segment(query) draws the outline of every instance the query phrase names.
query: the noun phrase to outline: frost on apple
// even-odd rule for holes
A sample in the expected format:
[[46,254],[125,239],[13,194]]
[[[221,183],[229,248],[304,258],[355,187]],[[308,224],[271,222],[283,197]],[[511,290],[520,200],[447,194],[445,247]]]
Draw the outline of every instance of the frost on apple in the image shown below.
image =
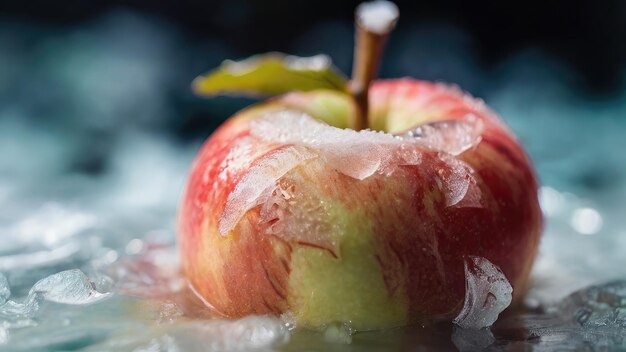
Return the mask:
[[[341,254],[338,248],[338,237],[331,235],[341,231],[339,221],[327,221],[328,217],[332,212],[332,204],[320,200],[316,194],[304,191],[304,188],[298,187],[286,180],[280,180],[272,191],[269,197],[261,206],[259,223],[262,227],[263,234],[275,235],[291,242],[309,245],[327,250],[335,257],[339,258]],[[314,167],[324,167],[320,164]]]
[[327,164],[345,175],[361,180],[371,176],[377,172],[385,173],[391,171],[395,165],[417,165],[420,161],[420,156],[416,151],[408,149],[400,153],[405,142],[403,138],[382,132],[377,132],[369,130],[358,131],[333,127],[317,120],[304,113],[291,110],[285,110],[280,112],[266,115],[257,120],[251,122],[251,134],[261,139],[291,145],[297,145],[308,148],[318,154]]
[[219,224],[219,232],[223,235],[234,228],[243,215],[252,208],[266,202],[277,189],[278,180],[292,169],[310,159],[319,158],[329,167],[357,180],[363,180],[376,174],[390,175],[400,166],[421,165],[423,152],[437,152],[442,166],[438,171],[438,185],[444,194],[447,206],[466,207],[480,207],[481,195],[471,167],[456,157],[480,143],[484,125],[472,115],[460,120],[436,122],[422,125],[412,130],[399,135],[369,130],[358,131],[333,127],[315,119],[302,112],[293,110],[284,110],[268,114],[250,122],[250,132],[252,137],[262,141],[287,146],[258,159],[238,184],[228,199]]
[[421,161],[420,151],[434,151],[457,156],[474,147],[482,140],[483,125],[481,121],[475,121],[476,117],[471,115],[462,120],[442,121],[421,125],[414,129],[398,135],[377,131],[366,130],[358,131],[333,127],[315,119],[304,113],[291,110],[285,110],[280,112],[269,114],[251,122],[251,134],[263,140],[292,145],[298,145],[312,149],[329,164],[344,174],[360,180],[364,179],[376,173],[390,173],[399,165],[418,165]]
[[462,207],[481,207],[481,201],[482,195],[474,177],[474,171],[469,165],[449,154],[443,153],[439,153],[439,159],[445,163],[449,167],[439,169],[437,173],[439,183],[444,192],[447,206]]
[[465,260],[466,289],[464,305],[461,311],[454,320],[454,323],[464,329],[482,329],[491,326],[497,319],[499,314],[510,305],[512,298],[512,287],[500,269],[488,260],[482,257],[472,256],[468,256]]
[[479,144],[482,138],[483,126],[482,120],[478,119],[475,115],[469,114],[464,119],[458,120],[451,120],[437,121],[430,123],[420,125],[399,135],[405,139],[413,138],[417,139],[429,149],[444,151],[452,155],[459,155]]
[[220,220],[219,228],[220,234],[225,234],[233,228],[245,213],[247,211],[256,205],[260,204],[270,196],[266,193],[274,185],[277,180],[289,171],[306,160],[314,158],[314,154],[303,148],[293,146],[289,146],[277,150],[262,158],[250,168],[250,170],[238,184],[233,192],[229,197],[226,204],[225,209]]

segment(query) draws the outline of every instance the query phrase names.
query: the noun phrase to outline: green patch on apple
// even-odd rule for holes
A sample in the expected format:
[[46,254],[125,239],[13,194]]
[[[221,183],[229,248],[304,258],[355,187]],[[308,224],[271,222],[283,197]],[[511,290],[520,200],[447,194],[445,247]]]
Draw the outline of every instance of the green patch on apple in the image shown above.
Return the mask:
[[297,247],[292,254],[291,264],[293,268],[289,279],[290,305],[295,313],[295,317],[302,327],[319,328],[334,322],[349,322],[354,330],[366,330],[401,326],[407,323],[407,298],[402,291],[390,296],[375,254],[375,243],[372,238],[375,234],[365,213],[357,209],[350,211],[337,205],[332,212],[337,214],[331,218],[336,221],[340,235],[338,248],[340,252],[338,257],[331,256],[326,252],[313,247],[303,246]]

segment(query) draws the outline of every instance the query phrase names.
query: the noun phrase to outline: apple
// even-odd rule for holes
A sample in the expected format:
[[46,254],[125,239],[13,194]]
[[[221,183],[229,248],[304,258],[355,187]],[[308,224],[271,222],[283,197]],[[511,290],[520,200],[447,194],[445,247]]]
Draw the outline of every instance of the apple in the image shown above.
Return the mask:
[[513,301],[518,300],[525,290],[541,233],[542,219],[537,196],[538,182],[527,154],[497,115],[482,102],[452,86],[407,78],[373,81],[382,47],[397,18],[397,9],[389,3],[380,1],[361,5],[357,10],[357,49],[353,79],[349,82],[334,70],[326,57],[300,58],[271,54],[237,62],[227,61],[219,69],[194,81],[194,90],[205,95],[242,93],[268,95],[275,97],[237,113],[216,130],[202,147],[191,170],[179,213],[178,239],[184,272],[193,290],[219,314],[230,318],[254,314],[289,314],[298,326],[317,329],[335,322],[348,322],[358,331],[454,318],[462,308],[465,294],[464,260],[469,257],[482,257],[499,267],[513,287]]

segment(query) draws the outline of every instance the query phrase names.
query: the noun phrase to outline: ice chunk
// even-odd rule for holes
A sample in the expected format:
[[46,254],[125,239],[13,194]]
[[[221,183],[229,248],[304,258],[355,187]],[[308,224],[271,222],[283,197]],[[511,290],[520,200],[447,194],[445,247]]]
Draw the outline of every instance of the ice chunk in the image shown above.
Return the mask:
[[403,133],[398,134],[404,138],[414,138],[419,140],[427,147],[433,150],[444,151],[453,155],[458,155],[478,145],[482,139],[483,125],[483,121],[470,114],[469,116],[461,120],[453,120],[437,121],[430,123],[420,125]]
[[232,193],[228,197],[224,211],[220,219],[219,226],[219,230],[220,234],[224,235],[233,228],[244,214],[254,206],[263,202],[260,198],[264,193],[267,194],[275,184],[277,180],[298,165],[309,159],[316,157],[316,155],[305,148],[293,146],[283,147],[260,159],[256,162],[239,182]]
[[37,282],[29,292],[29,296],[36,294],[40,294],[46,300],[59,303],[70,304],[88,304],[99,300],[109,295],[97,292],[94,288],[88,277],[81,271],[76,269],[61,272],[47,277]]
[[52,302],[75,305],[82,305],[98,301],[109,295],[107,294],[102,294],[96,291],[87,277],[82,271],[76,269],[62,272],[52,275],[35,283],[24,300],[20,302],[10,300],[0,304],[0,328],[12,329],[36,326],[38,321],[32,319],[38,314],[41,308],[42,299]]
[[454,319],[454,323],[465,329],[480,329],[491,326],[497,319],[499,314],[511,304],[512,294],[512,287],[500,269],[488,260],[482,257],[472,256],[468,256],[465,260],[466,289],[464,305],[458,316]]
[[0,305],[4,304],[10,296],[11,294],[10,287],[8,281],[5,276],[1,273],[0,274]]
[[613,329],[617,328],[626,329],[626,281],[615,281],[603,285],[593,286],[580,290],[570,295],[559,304],[550,309],[560,316],[577,324],[584,328],[596,328]]

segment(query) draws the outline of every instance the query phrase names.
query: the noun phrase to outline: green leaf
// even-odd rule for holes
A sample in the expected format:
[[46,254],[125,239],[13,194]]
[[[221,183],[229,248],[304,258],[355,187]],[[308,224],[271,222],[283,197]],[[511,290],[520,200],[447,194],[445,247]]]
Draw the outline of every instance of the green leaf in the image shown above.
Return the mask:
[[266,96],[278,95],[292,91],[308,91],[320,89],[326,89],[347,92],[347,80],[332,64],[330,58],[324,55],[318,55],[306,58],[286,55],[278,53],[270,53],[251,57],[245,60],[236,62],[229,60],[224,61],[217,69],[205,75],[197,77],[193,82],[192,87],[195,94],[207,96],[224,95]]

